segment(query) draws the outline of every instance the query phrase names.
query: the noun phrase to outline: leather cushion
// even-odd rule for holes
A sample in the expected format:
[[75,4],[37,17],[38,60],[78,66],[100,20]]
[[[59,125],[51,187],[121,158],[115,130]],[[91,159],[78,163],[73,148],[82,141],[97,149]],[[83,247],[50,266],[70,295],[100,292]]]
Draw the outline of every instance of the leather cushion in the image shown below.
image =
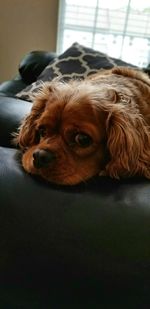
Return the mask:
[[37,301],[46,302],[50,305],[43,308],[64,308],[63,304],[71,305],[65,308],[89,308],[105,308],[104,304],[111,308],[145,308],[149,296],[150,252],[150,202],[150,183],[145,180],[131,180],[121,182],[99,178],[71,188],[47,184],[25,173],[20,166],[16,150],[2,147],[0,151],[0,195],[1,199],[0,216],[0,250],[1,254],[0,273],[0,284],[3,289],[7,288],[8,297],[4,294],[0,295],[2,309],[3,297],[9,302],[12,294],[16,293],[17,300],[23,292],[25,300],[29,290]]
[[28,102],[11,97],[1,95],[0,98],[0,145],[3,146],[12,147],[12,133],[17,131],[17,129],[25,115],[29,113],[32,106],[32,104]]

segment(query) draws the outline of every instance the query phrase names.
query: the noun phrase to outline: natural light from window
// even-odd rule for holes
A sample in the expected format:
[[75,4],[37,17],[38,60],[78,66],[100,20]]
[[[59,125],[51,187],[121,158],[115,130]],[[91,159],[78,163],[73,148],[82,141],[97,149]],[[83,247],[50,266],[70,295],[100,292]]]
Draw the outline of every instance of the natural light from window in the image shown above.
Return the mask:
[[125,61],[141,67],[147,66],[150,62],[150,0],[143,0],[139,1],[135,0],[78,0],[60,0],[59,22],[58,29],[58,43],[57,49],[59,53],[62,52],[69,47],[72,43],[77,42],[88,47],[91,47],[102,52],[106,53],[112,57],[119,58]]

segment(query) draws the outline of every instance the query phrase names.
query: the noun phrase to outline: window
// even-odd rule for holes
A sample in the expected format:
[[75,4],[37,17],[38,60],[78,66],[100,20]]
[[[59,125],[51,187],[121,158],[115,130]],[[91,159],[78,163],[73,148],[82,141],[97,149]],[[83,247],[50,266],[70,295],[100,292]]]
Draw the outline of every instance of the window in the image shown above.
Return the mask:
[[77,42],[88,47],[91,47],[95,49],[108,54],[113,57],[118,58],[138,66],[143,67],[147,66],[150,62],[150,0],[143,0],[139,1],[135,0],[70,0],[60,0],[58,31],[57,51],[60,53],[69,47],[72,43]]

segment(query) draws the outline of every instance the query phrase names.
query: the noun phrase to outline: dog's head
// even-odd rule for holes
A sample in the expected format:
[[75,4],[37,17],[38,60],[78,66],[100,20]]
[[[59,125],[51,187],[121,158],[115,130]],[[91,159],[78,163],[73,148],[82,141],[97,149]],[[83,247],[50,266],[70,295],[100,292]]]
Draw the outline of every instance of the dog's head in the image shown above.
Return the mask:
[[136,115],[132,117],[129,110],[119,102],[119,97],[116,91],[108,87],[100,86],[88,80],[80,82],[78,81],[67,83],[51,82],[53,83],[46,83],[36,97],[30,114],[26,118],[22,124],[16,140],[19,144],[23,151],[22,163],[25,170],[30,173],[39,175],[49,181],[60,184],[71,185],[84,181],[97,174],[105,174],[113,177],[117,177],[135,174],[139,172],[141,174],[145,172],[145,163],[142,162],[142,145],[148,137],[148,133],[143,128],[143,122],[140,117]]

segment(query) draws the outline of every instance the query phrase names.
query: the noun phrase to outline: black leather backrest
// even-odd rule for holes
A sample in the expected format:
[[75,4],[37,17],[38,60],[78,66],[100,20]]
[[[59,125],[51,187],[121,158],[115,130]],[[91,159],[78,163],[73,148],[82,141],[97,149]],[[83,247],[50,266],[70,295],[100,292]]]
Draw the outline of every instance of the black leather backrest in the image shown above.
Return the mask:
[[35,81],[40,74],[44,69],[56,56],[56,54],[52,52],[38,51],[32,51],[24,57],[19,66],[19,72],[22,78],[25,83],[30,84]]

